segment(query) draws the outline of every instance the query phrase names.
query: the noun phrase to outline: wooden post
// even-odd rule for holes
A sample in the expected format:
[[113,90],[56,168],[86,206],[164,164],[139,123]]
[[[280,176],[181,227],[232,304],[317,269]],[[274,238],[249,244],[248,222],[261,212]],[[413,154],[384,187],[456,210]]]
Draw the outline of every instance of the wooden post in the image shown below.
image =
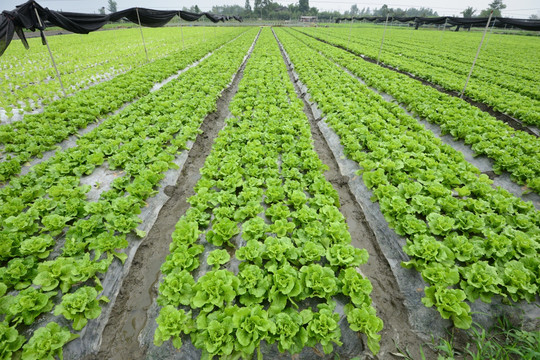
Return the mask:
[[385,25],[382,38],[381,44],[377,59],[377,66],[379,63],[380,55],[382,50],[385,37],[386,29],[388,21],[389,13],[387,13]]
[[493,10],[492,10],[489,16],[483,35],[476,54],[475,58],[473,62],[464,87],[461,93],[460,98],[463,98],[464,93],[468,84],[469,80],[471,76],[476,62],[478,57],[488,28],[493,14]]
[[[40,30],[46,45],[49,53],[59,81],[64,97],[67,97],[67,95],[59,72],[51,50],[47,39],[44,32]],[[34,7],[35,12],[39,23],[40,27],[43,28],[43,25],[37,9]]]
[[144,50],[145,50],[146,58],[147,62],[149,62],[148,54],[143,34],[142,27],[139,14],[138,7],[136,7],[136,11],[139,24],[141,36],[143,44]]

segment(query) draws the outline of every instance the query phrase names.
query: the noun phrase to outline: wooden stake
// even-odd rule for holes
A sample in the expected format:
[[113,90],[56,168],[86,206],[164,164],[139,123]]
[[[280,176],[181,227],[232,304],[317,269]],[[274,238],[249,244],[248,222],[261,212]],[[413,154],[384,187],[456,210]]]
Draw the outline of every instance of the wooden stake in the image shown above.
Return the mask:
[[[46,45],[49,53],[58,78],[64,97],[67,97],[67,95],[59,72],[51,50],[47,39],[44,32],[40,30]],[[34,8],[40,27],[43,28],[43,25],[40,17],[38,12],[36,8]]]
[[493,14],[493,9],[490,14],[480,43],[474,60],[473,62],[464,87],[461,93],[460,98],[463,98],[464,93],[468,84],[469,80],[471,76],[476,62],[478,57],[488,28]]
[[145,50],[146,58],[147,62],[149,62],[148,54],[143,34],[142,27],[139,14],[138,7],[136,7],[136,11],[139,24],[141,36],[143,44],[144,50]]
[[389,13],[387,13],[385,25],[382,38],[381,44],[377,59],[377,66],[379,63],[380,55],[382,50],[385,37],[386,29],[388,22]]

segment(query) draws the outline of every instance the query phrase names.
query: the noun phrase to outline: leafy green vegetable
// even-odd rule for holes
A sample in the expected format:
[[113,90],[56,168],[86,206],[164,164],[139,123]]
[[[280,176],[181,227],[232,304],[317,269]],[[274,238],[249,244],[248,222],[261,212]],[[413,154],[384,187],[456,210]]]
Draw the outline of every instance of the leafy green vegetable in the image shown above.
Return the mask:
[[381,319],[376,316],[376,311],[372,306],[366,305],[359,307],[355,307],[348,303],[345,308],[345,312],[347,316],[347,320],[349,323],[352,330],[361,332],[366,334],[368,340],[367,343],[369,348],[373,354],[377,354],[380,349],[380,345],[381,335],[376,334],[383,330],[383,323]]
[[41,327],[35,331],[29,342],[24,345],[22,356],[25,360],[40,360],[44,359],[49,360],[54,360],[55,356],[57,356],[61,359],[63,359],[63,355],[62,346],[80,336],[76,334],[71,334],[67,327],[62,327],[54,322],[50,322],[45,327]]
[[182,334],[188,334],[193,326],[191,316],[191,312],[185,313],[184,310],[178,309],[171,305],[167,305],[161,309],[156,321],[158,325],[154,337],[154,344],[159,347],[163,342],[172,338],[173,346],[179,349],[182,345],[182,341],[181,338]]
[[425,288],[425,297],[422,298],[422,303],[427,307],[437,306],[436,307],[443,319],[451,319],[456,327],[463,329],[467,329],[471,327],[472,321],[469,305],[463,302],[467,296],[462,290],[454,289],[450,289],[443,287],[434,286]]
[[166,275],[159,287],[159,296],[157,300],[158,304],[163,306],[171,304],[169,305],[179,306],[180,304],[185,305],[189,305],[194,294],[193,288],[195,284],[195,281],[188,271],[177,268]]
[[217,270],[219,269],[221,265],[225,264],[230,261],[230,256],[227,251],[228,250],[221,249],[217,249],[209,253],[207,260],[208,265],[213,265],[213,270]]
[[308,346],[314,346],[317,342],[321,343],[325,354],[330,354],[333,350],[333,343],[339,346],[343,345],[340,340],[341,332],[339,325],[339,314],[332,312],[336,305],[334,301],[330,301],[328,304],[323,303],[318,305],[318,312],[311,312],[311,310],[303,310],[307,312],[303,316],[303,318],[307,319],[307,330],[309,338],[306,344]]
[[233,314],[232,319],[232,323],[236,330],[235,345],[235,350],[239,351],[244,357],[250,356],[259,345],[260,341],[264,339],[269,333],[275,332],[275,325],[268,317],[268,313],[263,309],[261,305],[254,305],[250,307],[237,308]]
[[210,311],[215,307],[219,308],[224,306],[224,303],[231,303],[237,294],[240,283],[236,276],[227,270],[217,270],[208,272],[200,278],[193,288],[195,294],[191,300],[192,307],[200,308],[204,311]]
[[73,321],[73,330],[81,330],[87,323],[88,319],[96,319],[101,313],[101,308],[99,304],[100,301],[109,302],[109,300],[105,295],[97,299],[97,290],[93,287],[85,286],[76,290],[74,293],[66,294],[62,297],[62,302],[55,307],[54,314],[58,315],[62,314],[67,319]]
[[24,336],[20,335],[15,327],[10,327],[6,321],[0,322],[0,359],[11,359],[14,353],[21,348],[25,341]]
[[233,221],[228,218],[224,218],[213,223],[212,230],[208,231],[206,237],[208,242],[214,245],[219,246],[223,245],[224,243],[228,243],[231,238],[239,233],[239,229],[237,227],[237,222]]
[[26,289],[21,291],[15,296],[5,296],[0,299],[0,308],[2,313],[6,314],[6,320],[18,324],[22,322],[26,325],[31,325],[40,314],[50,311],[53,307],[52,299],[56,294],[56,292],[42,292],[32,287]]

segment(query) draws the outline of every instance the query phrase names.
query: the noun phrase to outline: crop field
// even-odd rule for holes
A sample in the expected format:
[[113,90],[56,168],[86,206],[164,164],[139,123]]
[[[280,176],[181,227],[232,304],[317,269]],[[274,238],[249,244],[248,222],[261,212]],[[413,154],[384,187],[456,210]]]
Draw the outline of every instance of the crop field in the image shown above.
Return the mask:
[[538,348],[540,321],[540,62],[540,38],[533,36],[489,34],[463,98],[459,98],[482,34],[389,28],[377,65],[383,27],[342,25],[330,27],[174,27],[143,29],[148,60],[137,28],[100,31],[87,35],[47,36],[68,96],[64,96],[47,50],[38,39],[30,39],[30,51],[15,40],[0,60],[0,359],[49,359],[388,359],[400,356],[436,358],[440,353],[429,340],[468,336],[470,329],[493,327],[501,316],[528,332]]

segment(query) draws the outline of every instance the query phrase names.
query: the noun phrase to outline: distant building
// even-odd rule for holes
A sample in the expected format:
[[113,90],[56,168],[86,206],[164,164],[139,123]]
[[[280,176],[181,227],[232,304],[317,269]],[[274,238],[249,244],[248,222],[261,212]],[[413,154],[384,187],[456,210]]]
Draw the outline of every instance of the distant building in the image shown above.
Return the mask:
[[317,16],[301,16],[300,18],[300,22],[304,22],[311,23],[317,22]]

